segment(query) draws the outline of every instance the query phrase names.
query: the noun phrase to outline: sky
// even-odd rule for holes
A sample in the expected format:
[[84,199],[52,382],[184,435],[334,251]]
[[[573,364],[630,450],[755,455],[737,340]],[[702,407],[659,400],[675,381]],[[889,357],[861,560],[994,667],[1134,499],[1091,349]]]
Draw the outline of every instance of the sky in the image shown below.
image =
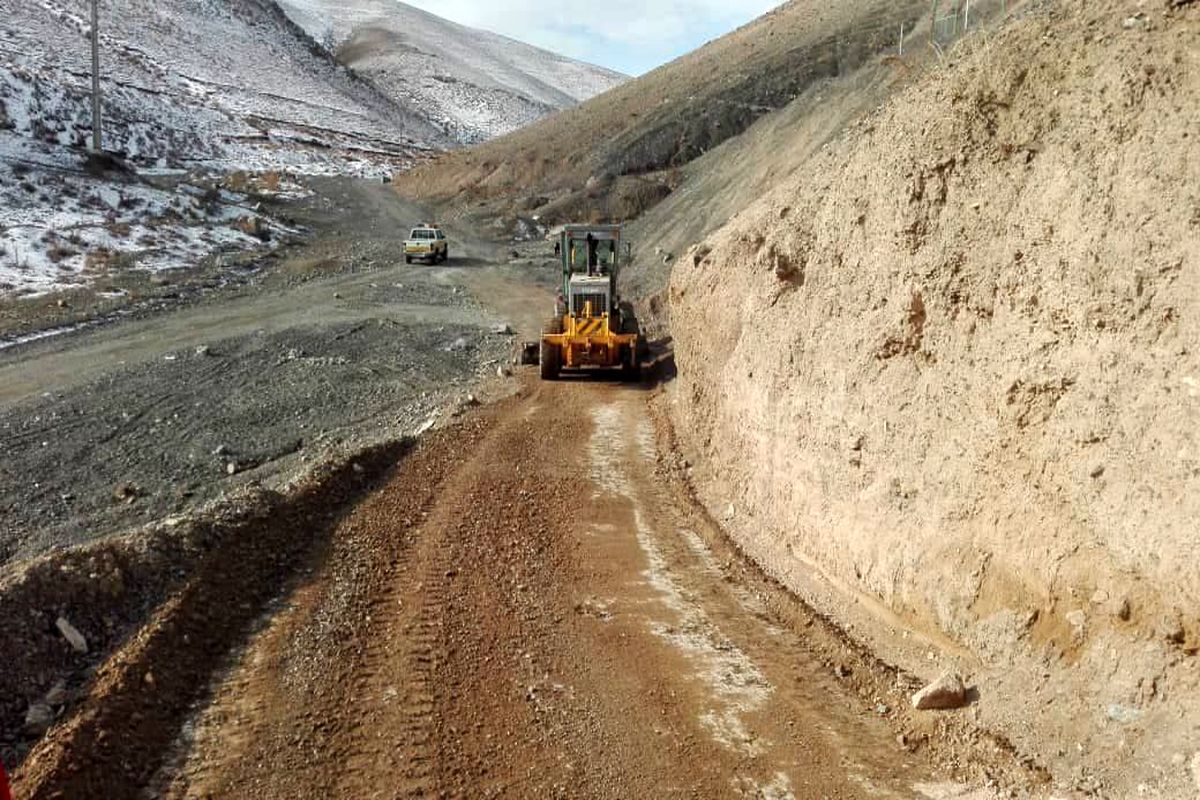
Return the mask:
[[574,58],[633,75],[640,75],[740,26],[780,4],[781,0],[404,0],[409,4],[462,24],[489,30]]

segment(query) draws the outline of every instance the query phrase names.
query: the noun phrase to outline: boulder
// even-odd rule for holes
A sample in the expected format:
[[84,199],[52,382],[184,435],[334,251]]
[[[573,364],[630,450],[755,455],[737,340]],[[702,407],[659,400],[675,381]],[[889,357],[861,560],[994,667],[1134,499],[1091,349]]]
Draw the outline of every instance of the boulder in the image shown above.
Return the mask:
[[966,688],[960,676],[952,672],[947,672],[936,680],[919,691],[912,698],[913,707],[918,710],[943,710],[960,708],[966,704]]

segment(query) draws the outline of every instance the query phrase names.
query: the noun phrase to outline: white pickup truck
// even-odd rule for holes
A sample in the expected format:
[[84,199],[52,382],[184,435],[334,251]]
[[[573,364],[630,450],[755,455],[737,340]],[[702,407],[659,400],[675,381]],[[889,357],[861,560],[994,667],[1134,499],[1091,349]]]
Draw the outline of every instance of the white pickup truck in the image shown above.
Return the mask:
[[434,263],[448,260],[448,240],[440,227],[434,224],[425,224],[412,229],[409,237],[404,243],[405,262],[411,264],[413,260],[419,258]]

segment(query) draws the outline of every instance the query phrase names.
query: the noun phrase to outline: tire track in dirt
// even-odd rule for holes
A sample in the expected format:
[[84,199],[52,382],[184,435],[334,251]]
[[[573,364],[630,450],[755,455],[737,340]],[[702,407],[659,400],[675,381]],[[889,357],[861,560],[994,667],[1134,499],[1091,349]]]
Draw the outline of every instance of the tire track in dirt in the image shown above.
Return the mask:
[[[177,705],[164,717],[153,703],[137,707],[155,726],[122,726],[129,696],[144,696],[140,670],[155,669],[139,650],[117,656],[124,682],[100,684],[79,717],[94,730],[118,730],[134,744],[118,755],[91,740],[54,731],[18,779],[44,798],[65,787],[105,788],[105,797],[134,797],[145,785],[165,798],[253,797],[260,800],[306,797],[587,797],[924,798],[969,796],[922,752],[907,750],[854,686],[831,674],[811,619],[788,614],[753,575],[718,548],[719,532],[662,464],[664,439],[649,419],[650,405],[643,387],[565,381],[527,384],[523,392],[423,440],[378,489],[333,522],[326,543],[289,570],[300,579],[248,638],[245,633],[189,673],[187,719]],[[153,653],[168,664],[194,656],[181,645]],[[181,594],[175,605],[182,614],[196,599]],[[298,539],[312,521],[292,518]],[[106,773],[128,761],[128,777]],[[91,783],[76,782],[81,762]]]
[[[420,699],[426,690],[436,630],[423,621],[420,592],[404,582],[414,574],[436,575],[423,530],[450,471],[442,456],[446,435],[432,434],[400,464],[388,487],[364,501],[338,526],[322,566],[292,599],[289,611],[251,642],[225,674],[216,676],[213,701],[197,712],[194,736],[176,742],[174,764],[157,780],[169,798],[243,796],[268,799],[314,796],[377,796],[342,789],[377,768],[386,768],[397,797],[421,794],[432,758],[417,751],[430,745]],[[380,711],[392,712],[398,734],[385,742],[373,734],[381,728]],[[455,441],[469,446],[485,427],[469,423],[454,430]],[[405,668],[380,688],[382,669],[399,658]],[[231,747],[228,735],[231,728],[245,731]]]
[[185,722],[192,705],[203,697],[209,676],[216,670],[331,531],[337,509],[347,504],[395,461],[402,446],[374,450],[300,494],[291,506],[261,510],[219,536],[219,543],[187,581],[155,611],[149,622],[100,667],[85,699],[72,716],[40,741],[14,777],[21,798],[136,797],[168,757],[171,743]]

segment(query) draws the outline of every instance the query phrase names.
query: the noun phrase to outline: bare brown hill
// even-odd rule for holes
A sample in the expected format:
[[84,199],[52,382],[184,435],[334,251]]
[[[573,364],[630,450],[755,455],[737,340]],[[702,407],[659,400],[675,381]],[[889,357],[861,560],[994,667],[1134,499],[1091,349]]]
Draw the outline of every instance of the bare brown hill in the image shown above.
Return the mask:
[[848,74],[884,50],[896,47],[902,24],[910,31],[929,13],[926,0],[861,0],[839,3],[793,0],[748,25],[638,79],[514,133],[468,151],[450,153],[396,178],[398,188],[406,195],[446,204],[481,203],[495,213],[535,213],[550,223],[581,218],[626,220],[634,217],[661,200],[680,183],[677,169],[745,130],[762,117],[788,105],[817,82]]
[[951,52],[943,65],[807,161],[713,236],[676,260],[669,294],[677,361],[676,420],[708,504],[742,545],[780,579],[903,663],[932,674],[949,665],[965,671],[979,694],[972,714],[1051,770],[1061,789],[1111,797],[1194,797],[1200,693],[1200,538],[1200,82],[1200,4],[1066,0],[1034,6],[997,33],[972,38]]

